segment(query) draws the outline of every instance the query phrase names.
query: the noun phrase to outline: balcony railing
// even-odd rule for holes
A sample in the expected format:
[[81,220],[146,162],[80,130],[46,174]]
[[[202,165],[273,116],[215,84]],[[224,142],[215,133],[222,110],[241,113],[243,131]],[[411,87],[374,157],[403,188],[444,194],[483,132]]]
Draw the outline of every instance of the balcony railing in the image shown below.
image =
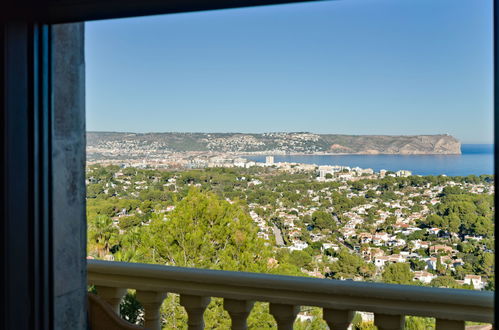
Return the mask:
[[268,302],[270,312],[276,320],[279,329],[291,329],[301,306],[314,306],[323,308],[323,318],[331,329],[347,329],[352,321],[355,311],[374,312],[374,324],[381,330],[403,329],[405,316],[410,315],[436,318],[436,330],[457,330],[465,328],[465,321],[494,323],[493,302],[495,295],[491,292],[435,288],[377,283],[345,281],[287,276],[187,268],[156,265],[113,262],[88,260],[88,283],[97,286],[98,294],[103,298],[118,312],[121,299],[128,288],[137,290],[136,297],[145,309],[144,321],[146,329],[161,329],[159,309],[168,292],[180,294],[180,303],[188,314],[188,329],[204,329],[203,314],[212,296],[224,298],[224,307],[232,319],[232,329],[246,329],[246,320],[255,301]]

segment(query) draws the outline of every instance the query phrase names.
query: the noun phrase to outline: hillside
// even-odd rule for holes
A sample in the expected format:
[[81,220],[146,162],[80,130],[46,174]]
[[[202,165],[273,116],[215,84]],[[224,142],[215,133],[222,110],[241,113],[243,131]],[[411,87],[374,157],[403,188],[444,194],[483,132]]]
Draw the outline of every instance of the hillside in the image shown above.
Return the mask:
[[139,151],[150,153],[191,152],[202,152],[211,151],[215,152],[273,154],[402,154],[406,155],[427,154],[461,154],[461,144],[457,139],[449,135],[386,136],[382,135],[352,135],[316,134],[303,132],[291,133],[266,133],[258,134],[236,133],[153,133],[87,132],[87,151],[94,154],[113,153],[123,155],[128,153],[133,154]]

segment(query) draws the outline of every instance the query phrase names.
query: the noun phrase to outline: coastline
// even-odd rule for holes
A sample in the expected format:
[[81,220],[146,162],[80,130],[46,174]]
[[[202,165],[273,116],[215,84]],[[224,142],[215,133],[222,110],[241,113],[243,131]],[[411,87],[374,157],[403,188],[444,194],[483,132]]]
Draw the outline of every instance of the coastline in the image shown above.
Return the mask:
[[[415,156],[422,155],[420,156],[431,155],[441,155],[458,156],[463,154],[462,152],[456,153],[446,153],[424,152],[403,153],[399,152],[371,152],[343,153],[318,152],[310,153],[288,152],[285,153],[272,151],[265,152],[246,152],[242,153],[236,152],[224,152],[231,155],[248,156],[253,156],[257,155],[261,156],[265,155],[272,156],[334,156],[357,155],[371,156],[382,155],[392,155],[411,156]],[[213,151],[213,153],[225,153],[223,152],[217,152]]]

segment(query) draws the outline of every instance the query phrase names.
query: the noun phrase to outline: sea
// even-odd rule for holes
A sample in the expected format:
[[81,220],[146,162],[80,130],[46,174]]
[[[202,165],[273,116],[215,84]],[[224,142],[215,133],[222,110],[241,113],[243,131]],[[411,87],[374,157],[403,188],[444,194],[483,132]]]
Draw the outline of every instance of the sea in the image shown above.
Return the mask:
[[[415,175],[436,175],[459,176],[493,174],[494,157],[493,144],[462,144],[461,149],[462,155],[274,155],[274,162],[286,162],[310,164],[323,165],[335,165],[365,168],[372,168],[375,172],[383,169],[391,171],[406,170],[410,171]],[[247,156],[244,158],[259,162],[265,162],[265,155],[260,156]]]

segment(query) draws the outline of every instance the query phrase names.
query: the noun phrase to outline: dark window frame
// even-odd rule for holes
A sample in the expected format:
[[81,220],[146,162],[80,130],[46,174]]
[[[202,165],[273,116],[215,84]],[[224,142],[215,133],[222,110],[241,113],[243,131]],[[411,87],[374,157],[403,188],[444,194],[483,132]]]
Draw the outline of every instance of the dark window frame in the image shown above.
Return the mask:
[[52,312],[51,257],[51,229],[50,225],[51,209],[51,174],[50,124],[51,120],[50,103],[50,26],[24,21],[18,21],[2,24],[1,28],[3,87],[0,97],[3,105],[0,121],[3,125],[1,138],[2,170],[2,197],[0,206],[3,212],[0,232],[2,233],[1,262],[3,267],[1,276],[4,307],[0,314],[5,329],[49,329]]

